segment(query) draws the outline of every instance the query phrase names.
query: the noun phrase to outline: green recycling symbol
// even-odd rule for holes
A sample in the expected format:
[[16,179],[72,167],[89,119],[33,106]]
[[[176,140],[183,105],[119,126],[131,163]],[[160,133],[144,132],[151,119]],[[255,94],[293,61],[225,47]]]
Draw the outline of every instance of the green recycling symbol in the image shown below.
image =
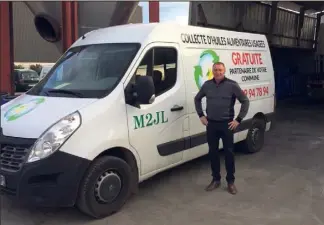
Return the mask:
[[212,68],[213,64],[219,62],[219,57],[216,53],[215,51],[208,49],[210,50],[205,50],[205,51],[201,53],[199,60],[199,64],[194,67],[194,76],[197,87],[200,89],[204,82],[213,78]]
[[46,100],[42,97],[38,98],[35,98],[25,103],[22,103],[15,105],[8,110],[4,115],[7,121],[11,121],[15,120],[28,113],[35,109],[38,105],[44,102]]

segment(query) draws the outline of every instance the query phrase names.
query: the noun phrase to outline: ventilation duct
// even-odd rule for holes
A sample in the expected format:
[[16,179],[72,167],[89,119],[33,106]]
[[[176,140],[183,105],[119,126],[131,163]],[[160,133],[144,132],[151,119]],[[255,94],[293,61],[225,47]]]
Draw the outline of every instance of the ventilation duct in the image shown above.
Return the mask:
[[[138,2],[125,1],[117,2],[100,2],[92,1],[88,2],[78,1],[78,34],[81,36],[86,33],[93,30],[105,27],[119,25],[128,23],[138,4]],[[26,1],[25,3],[34,16],[34,24],[37,31],[42,38],[47,41],[56,45],[60,52],[62,52],[62,35],[61,30],[62,26],[61,17],[62,19],[61,2],[43,1],[38,2],[30,1]]]

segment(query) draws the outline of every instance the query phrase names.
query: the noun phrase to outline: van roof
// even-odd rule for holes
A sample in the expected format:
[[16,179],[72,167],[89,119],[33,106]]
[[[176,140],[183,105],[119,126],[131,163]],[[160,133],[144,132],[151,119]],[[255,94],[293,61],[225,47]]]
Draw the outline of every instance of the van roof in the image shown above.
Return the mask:
[[84,35],[85,38],[80,38],[70,47],[92,44],[115,43],[134,43],[155,42],[172,42],[185,44],[189,43],[183,43],[183,34],[190,35],[191,44],[198,44],[201,36],[205,36],[205,41],[206,43],[206,36],[219,38],[224,37],[226,42],[228,37],[232,38],[264,41],[265,46],[261,49],[264,50],[268,48],[267,40],[265,35],[232,31],[210,28],[206,28],[188,25],[183,25],[175,23],[150,23],[148,24],[130,24],[115,26],[94,30],[89,32]]

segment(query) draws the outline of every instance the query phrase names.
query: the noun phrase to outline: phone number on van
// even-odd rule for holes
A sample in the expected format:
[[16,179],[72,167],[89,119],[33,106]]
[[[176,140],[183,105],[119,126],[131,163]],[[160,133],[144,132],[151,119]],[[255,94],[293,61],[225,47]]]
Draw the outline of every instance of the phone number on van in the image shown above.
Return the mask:
[[263,87],[258,87],[254,88],[246,89],[243,90],[244,94],[248,96],[250,98],[260,97],[269,95],[269,87],[265,86]]

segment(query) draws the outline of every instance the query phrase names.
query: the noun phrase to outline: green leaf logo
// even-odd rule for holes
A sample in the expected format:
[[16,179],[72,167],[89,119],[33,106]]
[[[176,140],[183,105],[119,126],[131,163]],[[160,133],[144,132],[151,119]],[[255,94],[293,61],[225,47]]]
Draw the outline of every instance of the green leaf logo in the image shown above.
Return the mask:
[[[204,51],[200,54],[199,61],[198,65],[194,66],[194,79],[199,90],[203,84],[206,80],[212,79],[213,76],[212,71],[212,65],[215,63],[219,62],[220,58],[216,53],[216,52],[210,49]],[[203,67],[206,70],[208,71],[203,71]],[[207,64],[208,68],[206,68],[205,68]]]
[[41,97],[42,98],[36,98],[29,101],[25,103],[15,105],[8,110],[5,114],[4,117],[5,117],[7,121],[11,121],[15,120],[28,113],[35,109],[37,106],[45,101],[45,99]]

